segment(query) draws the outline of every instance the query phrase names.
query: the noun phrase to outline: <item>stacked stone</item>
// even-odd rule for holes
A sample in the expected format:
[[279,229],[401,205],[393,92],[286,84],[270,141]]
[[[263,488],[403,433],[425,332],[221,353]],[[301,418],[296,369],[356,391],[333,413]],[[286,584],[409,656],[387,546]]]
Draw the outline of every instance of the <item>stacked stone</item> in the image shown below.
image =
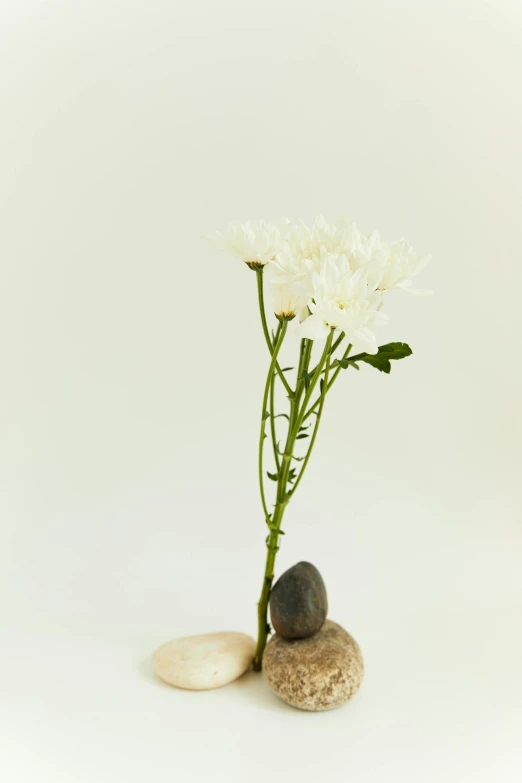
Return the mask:
[[263,672],[267,682],[277,695],[287,703],[302,710],[317,711],[332,709],[345,703],[359,690],[364,674],[364,664],[359,646],[352,636],[339,625],[327,619],[328,605],[326,587],[318,569],[309,562],[300,562],[284,573],[275,584],[271,592],[270,609],[272,625],[276,632],[266,647],[263,659]]
[[[262,662],[264,677],[271,688],[286,703],[304,710],[319,711],[341,706],[357,692],[363,679],[364,665],[360,650],[355,640],[339,625],[327,618],[328,606],[326,587],[318,569],[309,562],[300,562],[284,573],[271,589],[270,610],[272,625],[276,632],[266,647]],[[253,637],[237,632],[220,632],[176,639],[161,646],[153,655],[153,665],[158,676],[171,685],[192,690],[204,690],[218,688],[238,678],[250,668],[256,646]]]

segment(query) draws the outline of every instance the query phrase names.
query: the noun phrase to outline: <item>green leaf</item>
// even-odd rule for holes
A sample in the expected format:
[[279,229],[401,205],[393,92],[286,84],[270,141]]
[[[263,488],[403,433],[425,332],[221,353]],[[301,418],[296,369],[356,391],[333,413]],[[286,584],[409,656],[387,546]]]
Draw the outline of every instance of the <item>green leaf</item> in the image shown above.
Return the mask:
[[278,481],[278,473],[270,473],[268,470],[267,472],[267,476],[272,480],[276,482]]
[[312,375],[310,374],[305,370],[303,370],[303,377],[305,385],[305,389],[308,390],[311,381]]
[[307,430],[311,425],[311,421],[309,424],[305,426],[306,425],[301,425],[299,429],[299,432]]
[[354,366],[354,369],[359,370],[359,368],[355,362],[353,358],[342,358],[332,363],[332,367],[339,366],[344,369],[346,369],[350,366]]
[[352,357],[352,361],[357,359],[369,364],[380,371],[389,374],[391,370],[391,360],[399,360],[412,354],[411,348],[405,343],[395,342],[379,347],[377,354],[361,354],[360,357]]
[[303,456],[299,457],[295,456],[292,456],[292,460],[293,459],[299,462],[304,460],[306,458]]
[[270,547],[270,535],[266,537],[265,543],[267,548],[271,551],[278,552],[280,547],[276,546],[274,547]]
[[263,421],[265,421],[269,418],[270,414],[268,410],[265,410],[263,414]]
[[412,350],[406,343],[394,342],[379,347],[377,354],[362,353],[345,359],[338,360],[338,365],[345,369],[351,366],[355,369],[360,370],[356,362],[364,362],[384,373],[389,374],[391,370],[391,361],[402,359],[412,354]]
[[304,439],[309,437],[309,434],[305,433],[302,433],[297,435],[296,440]]
[[294,367],[285,367],[284,369],[283,367],[281,371],[284,372],[290,371],[294,369]]

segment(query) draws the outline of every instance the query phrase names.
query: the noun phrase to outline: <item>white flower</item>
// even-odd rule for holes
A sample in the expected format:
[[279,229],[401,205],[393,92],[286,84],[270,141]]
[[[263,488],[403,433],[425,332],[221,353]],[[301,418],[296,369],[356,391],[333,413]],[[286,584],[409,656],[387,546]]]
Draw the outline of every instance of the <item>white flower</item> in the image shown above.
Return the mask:
[[296,258],[303,259],[316,259],[327,253],[349,254],[353,248],[358,246],[360,233],[355,224],[347,220],[343,219],[334,223],[328,223],[322,214],[313,220],[309,227],[302,221],[292,224],[288,222],[284,236],[287,251]]
[[270,265],[274,273],[273,282],[276,285],[288,288],[298,296],[307,297],[311,296],[312,287],[311,282],[313,272],[319,270],[320,266],[315,259],[296,255],[287,248],[281,252],[277,253],[275,260],[272,261]]
[[351,343],[362,348],[369,353],[377,353],[378,348],[375,336],[370,327],[389,321],[387,316],[381,312],[382,294],[378,289],[379,279],[374,279],[370,285],[368,279],[368,269],[363,267],[354,272],[350,268],[348,259],[345,255],[327,254],[322,259],[320,272],[312,274],[313,297],[308,304],[311,314],[300,326],[301,336],[313,340],[326,338],[332,328],[344,331]]
[[411,289],[412,277],[416,276],[432,257],[428,255],[420,257],[414,252],[410,244],[404,239],[398,240],[391,243],[381,240],[379,232],[374,232],[370,235],[362,237],[361,245],[352,252],[352,267],[357,268],[368,264],[371,270],[370,277],[379,278],[379,289],[384,291],[395,289],[401,289],[413,294],[428,295],[432,293],[424,289]]
[[229,223],[225,233],[216,232],[216,236],[204,236],[203,238],[218,249],[231,254],[241,259],[250,267],[254,269],[259,269],[275,258],[276,254],[281,246],[281,233],[278,226],[270,222],[262,220],[250,220],[244,223],[239,222]]
[[305,289],[309,289],[312,273],[319,270],[323,256],[331,252],[347,256],[351,269],[355,271],[362,266],[369,265],[369,280],[380,278],[379,286],[381,290],[401,289],[415,294],[428,294],[428,291],[411,288],[412,278],[418,274],[429,260],[430,256],[419,257],[413,250],[410,244],[403,239],[392,242],[381,240],[379,232],[374,232],[369,235],[362,234],[354,223],[344,218],[335,222],[328,222],[323,216],[319,216],[308,226],[302,221],[295,223],[288,223],[283,233],[284,244],[273,263],[278,275],[280,282],[292,286],[293,290],[303,294]]
[[[240,258],[252,269],[259,270],[269,263],[274,273],[273,282],[276,299],[276,309],[286,313],[284,298],[289,306],[288,312],[292,312],[296,307],[302,311],[302,306],[315,299],[317,285],[316,276],[322,277],[324,273],[324,258],[329,257],[328,267],[340,263],[343,269],[348,268],[353,272],[364,269],[364,276],[370,292],[400,289],[417,294],[429,294],[430,292],[412,287],[412,278],[416,276],[429,260],[430,256],[419,257],[406,240],[402,239],[392,242],[383,241],[377,231],[369,235],[362,234],[354,223],[344,218],[335,222],[328,222],[321,214],[308,225],[302,221],[293,223],[286,221],[282,228],[265,220],[230,223],[225,232],[203,237],[217,248]],[[289,301],[294,299],[299,303],[290,307]]]
[[301,313],[306,306],[306,300],[296,294],[286,286],[279,285],[273,281],[271,285],[272,291],[272,296],[275,316],[282,320],[290,320],[294,318],[296,314]]

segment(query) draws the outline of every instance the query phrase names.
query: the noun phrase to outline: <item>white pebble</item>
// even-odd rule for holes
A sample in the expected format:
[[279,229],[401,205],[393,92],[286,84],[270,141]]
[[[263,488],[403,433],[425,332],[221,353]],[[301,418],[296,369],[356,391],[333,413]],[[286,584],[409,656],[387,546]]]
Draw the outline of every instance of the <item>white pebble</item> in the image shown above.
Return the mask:
[[220,632],[181,638],[165,643],[154,652],[152,660],[155,672],[163,681],[180,688],[195,690],[214,689],[225,685],[241,676],[251,665],[255,649],[255,642],[253,638],[241,632]]

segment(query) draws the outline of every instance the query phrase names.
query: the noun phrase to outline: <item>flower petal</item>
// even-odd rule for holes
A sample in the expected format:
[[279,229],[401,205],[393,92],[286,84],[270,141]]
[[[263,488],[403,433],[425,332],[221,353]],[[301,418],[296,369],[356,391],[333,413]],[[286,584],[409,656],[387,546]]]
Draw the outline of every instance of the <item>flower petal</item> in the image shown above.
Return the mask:
[[325,339],[331,331],[322,318],[318,315],[312,314],[301,323],[300,330],[301,337],[313,340]]

